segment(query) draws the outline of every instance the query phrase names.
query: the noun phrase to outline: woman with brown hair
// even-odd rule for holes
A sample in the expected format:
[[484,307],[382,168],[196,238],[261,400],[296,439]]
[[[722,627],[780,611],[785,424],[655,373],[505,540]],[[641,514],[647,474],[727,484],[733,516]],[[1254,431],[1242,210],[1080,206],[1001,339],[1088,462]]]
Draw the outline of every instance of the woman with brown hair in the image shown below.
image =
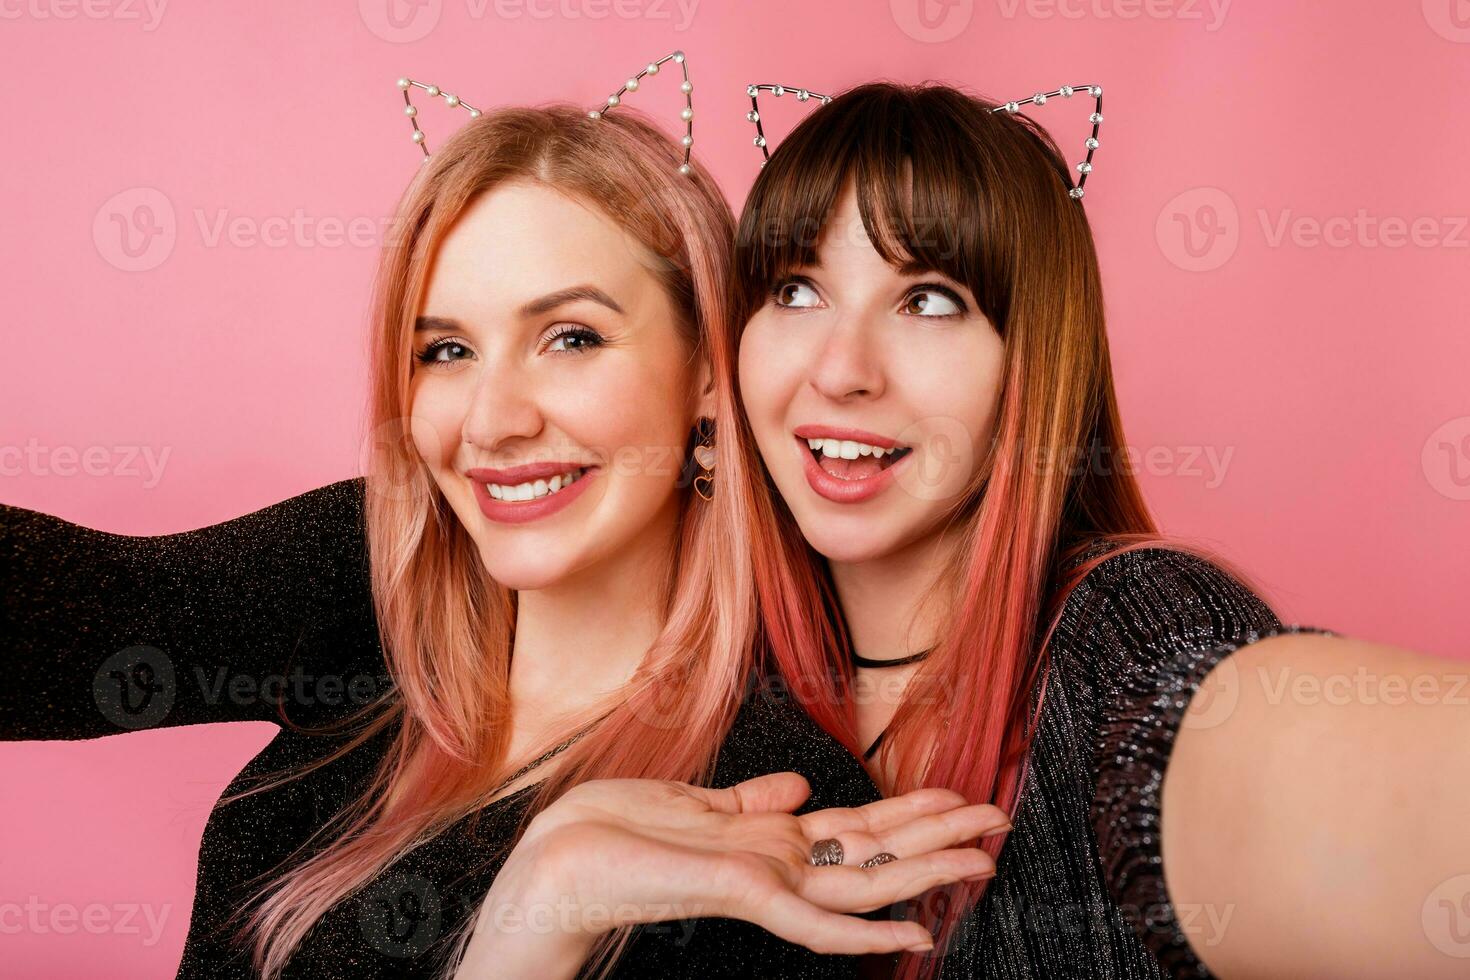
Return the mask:
[[[1073,85],[1025,101],[1097,100],[1085,161],[1075,169],[1047,134],[1013,104],[978,99],[949,87],[875,83],[818,101],[766,164],[743,207],[736,252],[740,396],[772,490],[755,526],[761,609],[781,672],[813,716],[864,754],[885,793],[940,786],[1013,813],[1013,830],[984,843],[999,861],[995,878],[942,888],[916,910],[940,935],[938,955],[901,956],[898,977],[1453,976],[1465,969],[1425,925],[1436,890],[1470,861],[1463,833],[1470,791],[1440,776],[1470,762],[1453,664],[1283,623],[1240,574],[1214,555],[1159,533],[1131,472],[1110,369],[1099,264],[1081,195],[1102,120],[1100,87]],[[1324,683],[1344,666],[1440,692],[1441,698],[1407,703],[1359,695],[1342,702],[1280,697],[1282,674]]]

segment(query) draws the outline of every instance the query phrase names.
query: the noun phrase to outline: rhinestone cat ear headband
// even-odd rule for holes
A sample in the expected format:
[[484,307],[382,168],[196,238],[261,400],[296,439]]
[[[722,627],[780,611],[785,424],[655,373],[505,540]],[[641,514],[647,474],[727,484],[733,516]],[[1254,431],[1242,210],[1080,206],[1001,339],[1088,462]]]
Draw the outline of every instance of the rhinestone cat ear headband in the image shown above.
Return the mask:
[[[1102,108],[1102,87],[1098,85],[1069,85],[1050,92],[1039,92],[1024,100],[1007,102],[994,108],[990,112],[1018,113],[1022,106],[1033,104],[1039,106],[1056,97],[1069,98],[1081,90],[1096,99],[1094,110],[1089,118],[1092,125],[1091,135],[1085,142],[1087,152],[1085,160],[1076,166],[1080,176],[1075,186],[1068,193],[1074,199],[1081,199],[1084,195],[1083,185],[1093,169],[1093,156],[1099,145],[1098,135],[1103,121]],[[751,100],[751,109],[745,118],[756,126],[755,146],[761,149],[763,156],[762,167],[771,155],[763,128],[758,98],[760,92],[766,91],[779,98],[789,92],[794,93],[798,102],[808,102],[814,99],[822,106],[832,102],[832,96],[817,93],[807,89],[775,84],[762,83],[747,85],[746,92]]]
[[[609,111],[621,105],[624,94],[637,91],[645,77],[657,75],[666,63],[673,61],[682,68],[683,79],[680,88],[685,98],[685,106],[680,114],[685,124],[685,133],[681,140],[683,158],[678,170],[685,175],[692,173],[690,158],[693,143],[692,128],[692,89],[686,57],[683,51],[675,51],[650,64],[625,81],[620,89],[587,114],[590,119],[599,120]],[[470,105],[455,95],[442,91],[440,87],[403,76],[397,80],[397,86],[402,92],[405,105],[404,112],[412,124],[412,140],[421,147],[426,162],[430,155],[425,135],[418,122],[418,109],[411,100],[411,91],[416,88],[422,90],[432,98],[442,97],[447,106],[464,108],[472,119],[482,115],[482,110]]]

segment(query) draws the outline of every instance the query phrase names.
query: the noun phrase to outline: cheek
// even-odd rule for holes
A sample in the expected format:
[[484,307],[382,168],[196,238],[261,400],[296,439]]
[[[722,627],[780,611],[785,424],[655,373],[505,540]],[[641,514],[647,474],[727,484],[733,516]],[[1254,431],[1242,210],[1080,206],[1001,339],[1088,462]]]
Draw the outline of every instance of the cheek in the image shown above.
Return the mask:
[[934,342],[914,342],[890,352],[890,390],[900,395],[912,414],[914,426],[911,432],[899,435],[905,441],[920,441],[928,447],[925,477],[932,484],[953,489],[968,482],[988,452],[1004,365],[1004,344],[994,333],[958,342],[953,336],[932,338]]
[[793,379],[798,372],[796,359],[788,352],[784,358],[777,339],[778,332],[761,316],[757,316],[744,331],[739,348],[738,380],[741,396],[752,424],[758,435],[781,423],[794,387]]
[[410,395],[410,408],[412,439],[415,450],[424,463],[435,470],[453,466],[454,452],[460,441],[466,403],[456,392],[456,387],[446,379],[422,376],[420,380],[416,380]]
[[558,398],[559,407],[554,416],[575,442],[605,455],[615,474],[671,484],[678,478],[677,454],[681,452],[690,423],[685,379],[678,364],[588,372],[576,387]]

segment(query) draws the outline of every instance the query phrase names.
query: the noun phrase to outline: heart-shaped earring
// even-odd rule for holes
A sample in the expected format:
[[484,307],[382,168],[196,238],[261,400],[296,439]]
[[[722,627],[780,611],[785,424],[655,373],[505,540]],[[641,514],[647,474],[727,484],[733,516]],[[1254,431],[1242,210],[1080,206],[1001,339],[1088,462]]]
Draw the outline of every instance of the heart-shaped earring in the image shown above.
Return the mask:
[[703,500],[709,501],[713,499],[714,491],[714,470],[716,463],[716,453],[714,445],[715,422],[712,418],[701,416],[698,421],[696,429],[699,441],[693,450],[693,457],[702,470],[694,479],[693,484],[695,490]]

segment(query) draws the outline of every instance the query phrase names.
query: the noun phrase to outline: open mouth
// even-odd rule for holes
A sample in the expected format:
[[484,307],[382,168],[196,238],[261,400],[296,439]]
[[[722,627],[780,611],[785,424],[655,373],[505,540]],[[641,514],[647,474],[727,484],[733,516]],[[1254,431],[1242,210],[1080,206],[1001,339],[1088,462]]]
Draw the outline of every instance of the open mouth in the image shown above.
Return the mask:
[[858,481],[870,478],[886,470],[912,451],[912,447],[903,446],[884,448],[856,441],[825,438],[808,438],[803,440],[820,468],[836,479]]

